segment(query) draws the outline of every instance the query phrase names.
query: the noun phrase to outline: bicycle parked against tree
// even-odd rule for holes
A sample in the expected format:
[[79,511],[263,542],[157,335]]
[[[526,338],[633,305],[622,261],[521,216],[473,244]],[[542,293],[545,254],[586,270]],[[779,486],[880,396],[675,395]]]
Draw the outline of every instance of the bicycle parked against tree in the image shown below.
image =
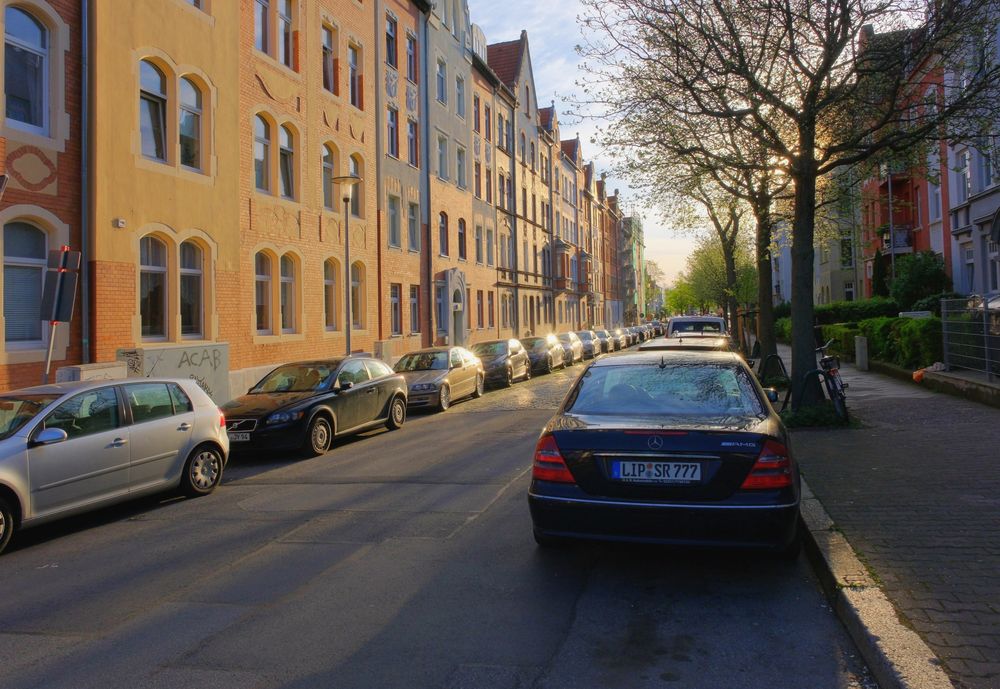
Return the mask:
[[835,411],[839,418],[846,422],[848,418],[848,414],[845,391],[849,385],[842,380],[839,370],[840,366],[839,356],[826,354],[826,350],[831,346],[834,340],[832,339],[816,349],[816,353],[821,355],[819,364],[820,368],[809,374],[816,373],[821,376],[825,384],[828,396],[832,403]]

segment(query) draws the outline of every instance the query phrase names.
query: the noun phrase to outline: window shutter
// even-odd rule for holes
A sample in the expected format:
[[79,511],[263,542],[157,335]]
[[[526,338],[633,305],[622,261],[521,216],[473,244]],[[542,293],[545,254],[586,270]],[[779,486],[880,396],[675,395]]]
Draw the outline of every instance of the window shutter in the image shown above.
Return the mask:
[[38,341],[42,340],[42,328],[40,319],[42,268],[7,265],[4,268],[4,302],[5,336],[7,342]]

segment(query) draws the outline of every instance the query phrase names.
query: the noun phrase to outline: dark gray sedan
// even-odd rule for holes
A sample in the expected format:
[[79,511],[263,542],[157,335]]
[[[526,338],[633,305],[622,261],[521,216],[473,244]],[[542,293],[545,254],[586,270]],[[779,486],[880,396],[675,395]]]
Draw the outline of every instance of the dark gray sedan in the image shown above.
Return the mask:
[[409,389],[408,406],[412,408],[435,408],[441,411],[446,411],[453,401],[471,396],[482,397],[485,384],[485,373],[480,359],[463,347],[433,347],[406,354],[396,362],[394,369],[405,378]]
[[500,384],[510,387],[517,379],[528,380],[531,376],[531,363],[528,355],[522,343],[516,339],[494,340],[478,343],[472,346],[471,351],[482,361],[487,383],[494,384]]
[[548,373],[557,368],[565,368],[564,350],[562,344],[555,335],[550,334],[544,337],[532,337],[522,338],[521,342],[527,351],[534,372]]

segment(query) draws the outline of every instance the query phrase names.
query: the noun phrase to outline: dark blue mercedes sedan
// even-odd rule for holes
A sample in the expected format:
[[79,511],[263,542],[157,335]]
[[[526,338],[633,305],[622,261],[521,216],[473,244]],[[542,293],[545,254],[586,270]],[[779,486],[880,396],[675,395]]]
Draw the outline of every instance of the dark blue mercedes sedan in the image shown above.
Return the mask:
[[573,538],[767,549],[794,556],[799,548],[798,522],[801,481],[785,427],[769,403],[769,396],[740,357],[732,352],[650,351],[597,360],[584,371],[538,439],[528,497],[536,542],[545,546]]

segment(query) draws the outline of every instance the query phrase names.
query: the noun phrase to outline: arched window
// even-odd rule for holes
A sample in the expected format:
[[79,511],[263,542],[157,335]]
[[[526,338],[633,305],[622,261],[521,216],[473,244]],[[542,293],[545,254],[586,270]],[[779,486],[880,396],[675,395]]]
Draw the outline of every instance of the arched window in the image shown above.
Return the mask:
[[262,116],[258,115],[254,117],[254,163],[256,188],[267,193],[270,189],[270,150],[271,142],[270,125]]
[[255,295],[256,317],[256,329],[259,334],[272,334],[271,316],[272,272],[272,262],[270,256],[260,251],[255,257]]
[[17,122],[21,128],[41,134],[47,134],[49,35],[43,24],[25,10],[10,5],[5,12],[5,84],[6,116],[9,121]]
[[295,332],[296,325],[295,312],[296,307],[295,292],[295,283],[296,275],[294,258],[286,254],[280,258],[280,297],[281,319],[281,332],[286,333]]
[[336,175],[336,156],[335,151],[331,145],[326,145],[323,147],[322,170],[322,183],[324,207],[331,210],[336,210],[335,199],[335,191],[333,179]]
[[167,101],[166,80],[162,71],[150,62],[140,61],[140,130],[142,155],[148,158],[165,162],[167,158],[166,153],[166,107]]
[[203,331],[204,270],[203,251],[198,245],[191,241],[186,241],[180,245],[180,297],[181,333],[182,337],[202,337]]
[[339,267],[335,259],[331,258],[325,261],[324,266],[324,304],[325,324],[326,330],[332,331],[337,329],[337,307],[338,301]]
[[280,168],[281,195],[285,198],[291,199],[295,199],[294,176],[294,136],[291,131],[287,126],[281,126],[279,133],[280,156],[279,160]]
[[[350,208],[352,216],[359,217],[362,215],[362,190],[363,184],[354,184],[350,186]],[[349,174],[357,177],[361,177],[361,160],[357,154],[350,156],[349,163]]]
[[457,231],[458,235],[458,257],[463,260],[467,258],[466,225],[465,220],[460,218],[458,221]]
[[365,279],[364,267],[359,261],[351,265],[351,312],[352,324],[355,329],[360,329],[364,327],[365,318],[364,307],[364,277]]
[[441,212],[439,218],[439,250],[441,256],[448,256],[448,218],[446,213]]
[[167,248],[164,242],[153,236],[145,236],[140,241],[140,301],[141,337],[150,339],[165,338],[167,334]]
[[180,161],[181,165],[198,170],[202,167],[201,145],[202,137],[202,94],[199,88],[189,79],[185,77],[180,79],[180,99],[179,127]]
[[3,239],[4,295],[5,341],[11,343],[41,341],[43,337],[40,315],[44,275],[46,269],[48,244],[46,233],[27,222],[12,222],[5,225]]

